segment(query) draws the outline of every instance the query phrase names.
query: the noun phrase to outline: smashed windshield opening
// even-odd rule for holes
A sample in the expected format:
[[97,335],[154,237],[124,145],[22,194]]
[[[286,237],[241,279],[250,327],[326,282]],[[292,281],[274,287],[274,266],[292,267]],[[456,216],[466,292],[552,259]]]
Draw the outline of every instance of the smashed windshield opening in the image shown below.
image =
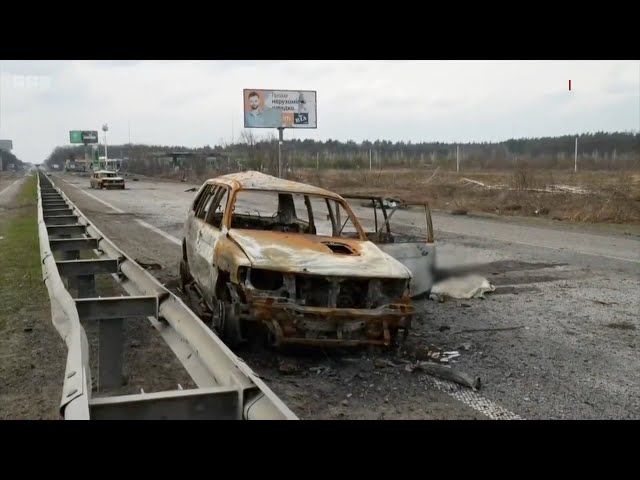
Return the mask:
[[337,200],[315,195],[273,191],[243,190],[237,194],[232,210],[230,228],[273,231],[302,234],[307,234],[336,237],[360,238],[354,219],[347,211],[343,203]]

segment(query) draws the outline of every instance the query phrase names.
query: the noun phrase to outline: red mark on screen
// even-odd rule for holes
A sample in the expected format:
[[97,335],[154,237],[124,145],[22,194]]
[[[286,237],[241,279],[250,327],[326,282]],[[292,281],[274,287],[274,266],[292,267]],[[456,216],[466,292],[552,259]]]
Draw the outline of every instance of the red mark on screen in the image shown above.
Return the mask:
[[571,91],[571,80],[569,80],[569,91]]

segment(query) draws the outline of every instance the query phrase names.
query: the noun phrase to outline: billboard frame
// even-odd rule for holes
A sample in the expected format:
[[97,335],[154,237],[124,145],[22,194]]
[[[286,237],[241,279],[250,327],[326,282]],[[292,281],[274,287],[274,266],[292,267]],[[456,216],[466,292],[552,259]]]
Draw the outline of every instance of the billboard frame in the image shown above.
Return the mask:
[[4,151],[11,152],[13,149],[13,141],[9,139],[5,139],[7,140],[0,140],[0,151]]
[[298,129],[317,129],[318,118],[317,113],[317,90],[291,89],[279,89],[253,88],[243,88],[243,114],[245,106],[244,101],[246,92],[255,91],[260,91],[264,92],[268,91],[273,92],[314,92],[314,104],[315,126],[311,127],[285,127],[281,126],[277,127],[271,126],[246,126],[246,120],[243,115],[243,124],[244,128],[259,128],[263,129],[270,128],[284,129],[287,128],[295,130]]
[[[300,129],[317,129],[318,120],[317,111],[317,90],[289,89],[256,89],[243,88],[243,103],[242,107],[243,115],[243,124],[244,128],[277,128],[279,133],[278,148],[278,177],[282,179],[282,165],[281,148],[283,144],[283,134],[285,127],[293,130]],[[268,91],[275,92],[313,92],[314,96],[314,104],[315,126],[311,127],[290,127],[280,126],[276,127],[270,126],[246,126],[245,105],[246,92],[259,91],[264,92]]]

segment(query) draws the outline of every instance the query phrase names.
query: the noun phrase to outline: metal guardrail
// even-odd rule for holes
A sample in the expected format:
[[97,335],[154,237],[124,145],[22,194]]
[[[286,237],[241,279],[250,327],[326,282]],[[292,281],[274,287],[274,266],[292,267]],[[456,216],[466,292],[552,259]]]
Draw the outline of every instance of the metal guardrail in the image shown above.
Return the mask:
[[[60,413],[66,419],[298,419],[295,415],[242,360],[238,357],[177,297],[103,235],[47,176],[38,171],[38,229],[44,281],[50,298],[52,322],[66,344],[68,350]],[[105,388],[120,387],[122,381],[124,333],[123,318],[146,316],[183,365],[198,388],[173,390],[161,392],[93,398],[88,340],[82,322],[99,321],[98,374],[98,392]],[[129,296],[113,297],[96,297],[95,274],[112,274]],[[97,258],[80,260],[80,250],[92,250]],[[59,260],[54,259],[54,251],[61,252]],[[77,298],[72,297],[69,290],[77,290]]]

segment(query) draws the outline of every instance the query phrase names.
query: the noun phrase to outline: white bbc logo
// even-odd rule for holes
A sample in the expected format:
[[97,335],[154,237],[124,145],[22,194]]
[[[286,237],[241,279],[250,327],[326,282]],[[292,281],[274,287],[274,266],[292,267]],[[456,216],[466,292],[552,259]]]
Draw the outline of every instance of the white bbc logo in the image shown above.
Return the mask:
[[44,75],[20,75],[14,74],[12,76],[13,82],[13,87],[17,89],[27,89],[48,90],[51,86],[52,81],[50,76]]

